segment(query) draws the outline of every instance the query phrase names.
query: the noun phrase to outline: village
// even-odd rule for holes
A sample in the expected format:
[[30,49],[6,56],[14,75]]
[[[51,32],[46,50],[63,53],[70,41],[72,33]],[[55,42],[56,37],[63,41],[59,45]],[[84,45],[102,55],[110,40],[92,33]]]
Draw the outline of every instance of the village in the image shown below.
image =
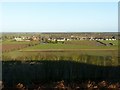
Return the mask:
[[90,34],[85,34],[87,35],[81,34],[77,35],[73,34],[74,35],[68,34],[67,35],[64,33],[59,33],[61,34],[55,33],[57,34],[53,33],[55,34],[48,33],[48,36],[45,32],[45,35],[44,33],[40,35],[27,36],[23,35],[25,36],[21,36],[17,37],[17,36],[13,38],[12,39],[12,40],[17,41],[40,41],[45,43],[46,42],[56,42],[54,41],[62,42],[66,41],[79,40],[91,40],[89,41],[94,40],[111,40],[109,41],[114,40],[118,40],[119,39],[117,35],[116,34],[114,35],[108,35],[110,34],[106,35],[100,34],[102,35],[98,34],[94,35]]

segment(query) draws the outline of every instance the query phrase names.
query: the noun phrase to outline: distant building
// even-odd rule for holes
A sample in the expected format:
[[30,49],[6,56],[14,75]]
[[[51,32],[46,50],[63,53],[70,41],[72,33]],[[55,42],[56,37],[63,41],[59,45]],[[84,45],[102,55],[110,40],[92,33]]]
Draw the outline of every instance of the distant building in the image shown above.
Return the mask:
[[39,41],[40,39],[40,38],[36,36],[32,36],[31,39],[31,40],[35,41]]
[[17,41],[23,41],[23,39],[21,38],[15,37],[14,40]]
[[55,40],[60,41],[65,41],[67,39],[63,38],[58,38]]

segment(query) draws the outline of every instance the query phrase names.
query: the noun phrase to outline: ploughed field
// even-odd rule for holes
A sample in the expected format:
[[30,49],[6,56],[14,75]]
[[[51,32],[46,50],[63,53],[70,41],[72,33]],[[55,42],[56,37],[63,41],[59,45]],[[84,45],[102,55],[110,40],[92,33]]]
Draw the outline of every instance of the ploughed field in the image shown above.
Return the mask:
[[23,42],[9,41],[4,41],[6,42],[2,42],[2,46],[1,45],[0,47],[2,47],[2,53],[3,52],[9,52],[22,49],[23,48],[25,48],[29,46],[35,45],[39,42]]
[[2,52],[7,52],[16,50],[20,50],[19,49],[27,47],[29,45],[24,44],[20,45],[21,44],[15,45],[17,44],[8,44],[10,45],[4,44],[6,45],[2,45]]

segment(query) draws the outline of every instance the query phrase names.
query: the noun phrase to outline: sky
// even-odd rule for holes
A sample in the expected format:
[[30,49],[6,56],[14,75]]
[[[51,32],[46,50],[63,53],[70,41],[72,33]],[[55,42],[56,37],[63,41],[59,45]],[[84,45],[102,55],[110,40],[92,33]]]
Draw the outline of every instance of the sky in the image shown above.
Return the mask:
[[1,23],[1,28],[2,32],[117,32],[118,30],[118,3],[116,2],[2,2],[1,4],[0,2],[0,7],[1,11],[0,18],[2,22]]

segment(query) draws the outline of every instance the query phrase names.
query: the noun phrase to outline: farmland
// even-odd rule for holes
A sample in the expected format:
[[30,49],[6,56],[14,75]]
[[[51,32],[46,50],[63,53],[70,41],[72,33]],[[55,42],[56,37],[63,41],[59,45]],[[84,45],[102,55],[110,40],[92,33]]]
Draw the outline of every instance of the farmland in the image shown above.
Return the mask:
[[[112,65],[117,65],[118,63],[117,59],[118,55],[118,42],[117,40],[113,42],[113,41],[111,42],[115,44],[113,45],[106,46],[96,41],[89,41],[85,40],[79,41],[74,40],[76,41],[67,41],[63,43],[48,43],[32,42],[34,41],[28,42],[19,42],[11,41],[3,42],[3,52],[4,52],[2,56],[3,56],[3,60],[21,60],[21,59],[26,61],[29,60],[58,60],[62,59],[63,60],[67,60],[71,59],[71,60],[83,62],[87,63],[87,61],[80,58],[86,58],[90,57],[92,61],[91,60],[91,64],[93,64],[102,65],[96,62],[98,60],[92,60],[92,57],[97,58],[103,57],[102,58],[110,57],[110,58],[115,60],[114,63],[112,62],[111,61]],[[112,41],[107,42],[105,41],[101,41],[104,42],[109,43]]]
[[[73,40],[61,42],[56,41],[56,40],[51,42],[46,39],[46,38],[42,38],[41,40],[43,39],[43,42],[39,41],[15,41],[12,39],[2,41],[2,57],[3,81],[7,82],[6,85],[11,87],[18,83],[18,82],[22,82],[28,85],[28,84],[37,82],[38,83],[44,82],[45,84],[49,81],[53,83],[54,82],[64,80],[64,81],[69,83],[71,82],[75,83],[80,81],[93,80],[97,81],[104,80],[119,81],[119,77],[120,75],[119,70],[120,61],[119,63],[118,48],[119,45],[118,40]],[[11,76],[11,78],[8,77]]]
[[33,47],[27,48],[24,50],[30,50],[34,49],[32,50],[45,49],[84,49],[82,50],[87,49],[89,49],[87,50],[92,49],[108,49],[106,50],[116,49],[117,51],[117,46],[116,48],[117,44],[116,44],[113,46],[105,46],[101,44],[96,42],[97,41],[68,41],[70,42],[65,42],[65,44],[57,43],[59,44],[43,44],[37,45]]
[[6,41],[2,43],[2,52],[6,52],[22,49],[20,48],[24,48],[28,46],[32,46],[38,44],[38,42],[20,42],[10,41]]

